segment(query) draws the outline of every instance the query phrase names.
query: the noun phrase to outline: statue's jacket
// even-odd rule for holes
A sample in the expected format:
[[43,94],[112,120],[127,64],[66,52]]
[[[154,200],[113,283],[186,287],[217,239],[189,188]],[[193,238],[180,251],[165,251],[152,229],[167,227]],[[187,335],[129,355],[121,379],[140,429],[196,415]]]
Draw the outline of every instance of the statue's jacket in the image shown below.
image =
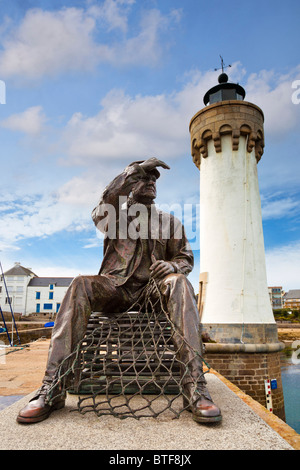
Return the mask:
[[[145,242],[141,236],[130,236],[130,225],[138,221],[137,212],[134,216],[124,201],[130,201],[129,197],[132,188],[140,178],[139,165],[131,164],[106,187],[98,204],[92,212],[92,218],[96,226],[105,234],[103,259],[99,274],[104,275],[112,280],[115,286],[124,285],[141,264]],[[148,233],[147,242],[152,263],[158,260],[169,261],[173,266],[176,273],[181,273],[186,275],[192,270],[194,262],[192,250],[186,237],[183,225],[174,215],[159,210],[153,203],[147,213],[151,222],[151,228]],[[107,229],[114,225],[116,230]],[[128,232],[124,235],[124,226]]]

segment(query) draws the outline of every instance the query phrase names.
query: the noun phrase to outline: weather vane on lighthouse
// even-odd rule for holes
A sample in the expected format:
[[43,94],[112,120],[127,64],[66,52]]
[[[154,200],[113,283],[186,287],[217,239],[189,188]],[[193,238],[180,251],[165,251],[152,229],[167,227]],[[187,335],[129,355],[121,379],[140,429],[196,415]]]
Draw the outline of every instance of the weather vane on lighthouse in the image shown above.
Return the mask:
[[216,68],[214,69],[215,71],[220,70],[222,70],[222,73],[224,73],[224,69],[228,67],[231,67],[231,65],[225,65],[224,62],[223,58],[220,54],[221,64],[221,68]]

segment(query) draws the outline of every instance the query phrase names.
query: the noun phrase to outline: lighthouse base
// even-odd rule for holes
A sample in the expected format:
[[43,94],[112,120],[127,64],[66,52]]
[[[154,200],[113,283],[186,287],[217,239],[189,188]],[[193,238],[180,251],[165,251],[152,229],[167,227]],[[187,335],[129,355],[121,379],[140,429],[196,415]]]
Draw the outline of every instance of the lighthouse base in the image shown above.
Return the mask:
[[209,341],[213,341],[219,343],[259,344],[259,345],[267,343],[278,343],[278,331],[276,322],[270,323],[202,323],[202,331]]
[[[285,421],[284,399],[281,376],[281,356],[282,343],[272,344],[244,344],[204,343],[205,354],[204,357],[209,366],[214,369],[239,388],[258,402],[267,408],[280,418]],[[273,381],[271,383],[277,386],[270,390],[270,396],[266,396],[265,380]],[[272,410],[268,405],[271,397]]]

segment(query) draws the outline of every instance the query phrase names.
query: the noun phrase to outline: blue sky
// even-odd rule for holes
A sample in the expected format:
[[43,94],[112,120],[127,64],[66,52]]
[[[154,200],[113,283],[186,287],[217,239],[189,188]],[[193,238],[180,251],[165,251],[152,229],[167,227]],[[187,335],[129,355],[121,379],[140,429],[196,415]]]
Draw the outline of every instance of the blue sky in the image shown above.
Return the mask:
[[[199,204],[199,173],[190,156],[189,120],[203,105],[203,94],[217,82],[220,53],[231,67],[226,69],[231,81],[238,82],[246,89],[246,100],[261,106],[265,115],[265,152],[257,167],[261,194],[268,281],[269,285],[282,285],[285,290],[300,288],[300,180],[299,145],[300,104],[292,103],[293,83],[300,79],[299,32],[300,4],[294,0],[281,1],[185,0],[13,0],[9,2],[0,0],[1,15],[0,32],[0,78],[6,87],[5,104],[0,104],[1,179],[0,194],[1,227],[0,234],[0,257],[4,270],[9,269],[15,261],[32,268],[39,276],[69,276],[98,273],[102,258],[102,241],[93,225],[90,215],[104,188],[129,162],[157,155],[169,164],[172,171],[164,171],[158,183],[158,204]],[[193,245],[196,263],[191,279],[196,289],[199,272],[198,237]]]

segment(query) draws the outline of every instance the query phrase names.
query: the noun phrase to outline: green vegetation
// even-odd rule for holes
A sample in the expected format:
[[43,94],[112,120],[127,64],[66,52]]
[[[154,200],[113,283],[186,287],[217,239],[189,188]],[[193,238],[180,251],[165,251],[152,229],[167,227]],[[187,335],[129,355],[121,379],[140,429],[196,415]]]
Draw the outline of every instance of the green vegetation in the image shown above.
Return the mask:
[[299,323],[300,321],[300,309],[281,308],[283,309],[275,309],[273,310],[274,316],[276,321],[289,321],[293,323]]
[[286,346],[284,350],[283,349],[282,353],[285,357],[290,358],[292,357],[293,353],[295,350],[290,346]]

